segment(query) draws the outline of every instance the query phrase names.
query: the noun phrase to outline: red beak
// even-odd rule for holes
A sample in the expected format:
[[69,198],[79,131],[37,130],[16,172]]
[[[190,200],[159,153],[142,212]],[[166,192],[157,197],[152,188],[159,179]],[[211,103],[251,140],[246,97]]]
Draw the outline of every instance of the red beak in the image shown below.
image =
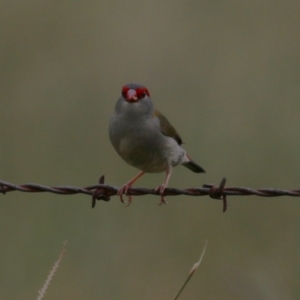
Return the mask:
[[134,102],[138,100],[137,94],[135,90],[133,89],[129,89],[127,92],[126,96],[126,100],[130,102]]

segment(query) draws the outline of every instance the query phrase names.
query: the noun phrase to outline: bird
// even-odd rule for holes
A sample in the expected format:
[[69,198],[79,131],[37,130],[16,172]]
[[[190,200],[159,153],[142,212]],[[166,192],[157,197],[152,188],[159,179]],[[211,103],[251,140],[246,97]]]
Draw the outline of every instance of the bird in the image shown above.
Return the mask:
[[[166,173],[165,180],[156,190],[161,196],[160,204],[167,204],[164,196],[164,192],[169,182],[172,172],[173,166],[182,165],[196,173],[205,173],[205,170],[194,161],[190,157],[182,147],[183,142],[180,136],[176,130],[170,123],[167,118],[156,109],[150,97],[150,93],[146,87],[140,84],[134,83],[129,83],[122,87],[121,94],[115,106],[114,112],[109,121],[109,138],[114,148],[121,158],[130,165],[140,170],[138,174],[118,189],[117,195],[119,195],[122,202],[125,203],[123,196],[138,179],[146,173]],[[128,195],[127,205],[130,205],[133,196]]]

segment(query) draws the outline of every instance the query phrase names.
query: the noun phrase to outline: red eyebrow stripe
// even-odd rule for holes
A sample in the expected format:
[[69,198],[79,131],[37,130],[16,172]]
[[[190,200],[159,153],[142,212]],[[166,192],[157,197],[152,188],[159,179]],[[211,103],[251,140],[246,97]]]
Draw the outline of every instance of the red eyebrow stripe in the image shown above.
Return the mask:
[[137,94],[138,99],[142,99],[144,97],[144,93],[145,94],[150,97],[150,94],[147,88],[143,87],[133,88],[129,86],[126,85],[122,87],[122,94],[124,95],[128,94],[127,93],[130,89],[134,89],[136,92],[136,96]]
[[127,86],[125,86],[122,88],[122,92],[126,93],[129,89]]
[[145,88],[137,88],[136,91],[139,98],[144,96],[143,95],[145,92],[146,94],[146,95],[150,96],[150,95],[147,89]]

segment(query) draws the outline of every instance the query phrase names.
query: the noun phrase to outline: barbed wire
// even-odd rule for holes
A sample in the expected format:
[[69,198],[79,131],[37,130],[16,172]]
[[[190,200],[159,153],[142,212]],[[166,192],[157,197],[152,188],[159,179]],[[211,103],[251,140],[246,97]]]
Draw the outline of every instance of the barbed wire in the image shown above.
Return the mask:
[[[225,212],[227,208],[227,196],[248,196],[253,195],[263,197],[274,197],[285,196],[300,197],[300,189],[288,190],[275,189],[271,188],[254,189],[243,187],[225,187],[226,179],[224,177],[219,185],[209,184],[205,184],[200,188],[177,189],[175,188],[166,188],[164,192],[164,196],[176,196],[180,195],[193,196],[209,196],[214,199],[223,201],[223,212]],[[97,200],[109,201],[111,196],[117,195],[119,188],[111,185],[104,184],[105,177],[103,175],[99,180],[99,184],[88,186],[83,188],[70,186],[51,186],[53,187],[32,183],[17,185],[0,180],[0,193],[6,194],[8,192],[17,191],[30,193],[47,192],[62,195],[66,195],[83,194],[92,196],[92,207],[95,207],[96,201]],[[128,191],[127,195],[137,196],[148,195],[160,195],[158,190],[152,189],[131,187]]]

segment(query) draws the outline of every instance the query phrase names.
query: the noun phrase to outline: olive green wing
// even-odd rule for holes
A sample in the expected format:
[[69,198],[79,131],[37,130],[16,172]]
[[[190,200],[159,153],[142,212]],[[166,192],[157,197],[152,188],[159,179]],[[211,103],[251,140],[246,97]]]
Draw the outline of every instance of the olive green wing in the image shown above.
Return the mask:
[[167,136],[171,137],[175,139],[179,145],[183,144],[183,142],[180,136],[176,130],[170,123],[165,116],[164,116],[157,110],[155,110],[153,116],[158,118],[160,122],[160,129],[163,134]]

